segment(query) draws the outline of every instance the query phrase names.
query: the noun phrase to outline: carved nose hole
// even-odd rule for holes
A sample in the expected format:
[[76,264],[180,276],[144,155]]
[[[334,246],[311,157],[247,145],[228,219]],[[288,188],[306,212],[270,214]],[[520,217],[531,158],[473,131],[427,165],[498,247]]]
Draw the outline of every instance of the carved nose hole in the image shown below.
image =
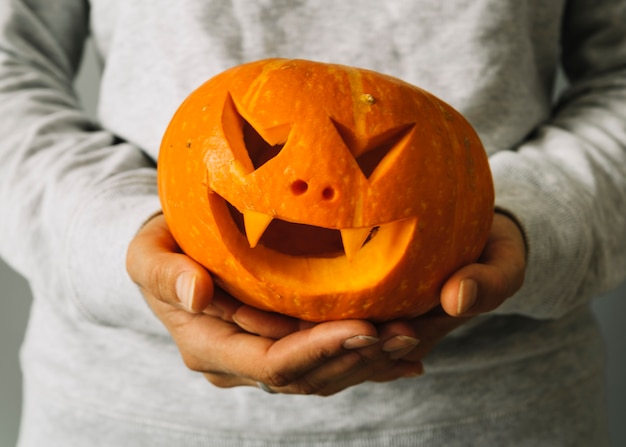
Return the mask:
[[329,187],[325,187],[322,192],[322,196],[324,200],[329,200],[333,199],[335,195],[335,191],[332,187],[328,186]]
[[306,181],[302,180],[297,180],[292,183],[291,188],[292,191],[294,195],[300,195],[304,194],[307,190],[308,189],[308,185]]

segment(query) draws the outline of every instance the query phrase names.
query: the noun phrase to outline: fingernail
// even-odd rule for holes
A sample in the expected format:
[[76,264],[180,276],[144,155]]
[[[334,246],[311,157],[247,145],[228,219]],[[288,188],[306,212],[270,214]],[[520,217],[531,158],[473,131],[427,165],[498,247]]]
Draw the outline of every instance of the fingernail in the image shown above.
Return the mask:
[[359,349],[367,347],[379,342],[379,340],[377,337],[361,335],[357,335],[350,338],[346,339],[342,345],[344,349]]
[[400,335],[401,336],[396,336],[390,339],[383,344],[382,350],[386,352],[394,352],[401,351],[414,348],[419,343],[418,339],[412,337]]
[[477,298],[477,284],[474,280],[470,279],[465,279],[461,281],[459,289],[457,307],[457,314],[461,315],[465,313],[471,309],[475,303]]
[[178,298],[180,302],[184,307],[190,311],[192,311],[193,307],[193,303],[196,281],[196,275],[191,272],[182,272],[177,278],[175,286],[176,293]]
[[235,324],[245,331],[251,333],[255,333],[250,326],[245,323],[245,321],[241,321],[241,318],[237,317],[237,315],[233,314],[231,318]]

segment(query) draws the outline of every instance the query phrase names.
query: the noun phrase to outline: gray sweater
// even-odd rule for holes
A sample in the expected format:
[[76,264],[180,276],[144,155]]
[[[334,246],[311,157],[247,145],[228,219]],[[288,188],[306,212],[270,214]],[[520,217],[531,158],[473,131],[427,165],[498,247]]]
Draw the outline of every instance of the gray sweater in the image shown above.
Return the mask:
[[[353,0],[349,1],[147,0],[13,0],[0,7],[0,255],[29,280],[35,300],[22,354],[25,390],[20,446],[433,446],[598,446],[606,444],[603,386],[603,346],[588,308],[590,298],[618,284],[626,274],[626,6],[621,0],[445,0]],[[477,318],[445,339],[425,361],[425,376],[381,384],[365,383],[328,398],[273,395],[252,388],[218,389],[184,367],[175,345],[124,271],[126,246],[142,223],[159,211],[154,162],[165,126],[184,97],[207,78],[235,64],[271,56],[303,58],[365,67],[393,75],[431,91],[461,111],[476,128],[488,151],[495,182],[497,206],[518,219],[528,242],[528,268],[524,287],[493,313]],[[104,64],[97,123],[86,116],[72,87],[85,40],[91,34]],[[554,103],[555,78],[561,66],[572,86]]]

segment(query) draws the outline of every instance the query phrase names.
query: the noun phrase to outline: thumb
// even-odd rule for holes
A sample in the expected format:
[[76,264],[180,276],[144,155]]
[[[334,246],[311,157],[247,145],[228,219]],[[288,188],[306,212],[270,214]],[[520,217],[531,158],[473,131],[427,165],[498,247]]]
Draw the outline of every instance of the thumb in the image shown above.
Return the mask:
[[465,266],[452,275],[443,286],[441,294],[441,305],[448,314],[454,316],[471,316],[490,311],[496,308],[520,289],[523,283],[526,264],[526,248],[523,234],[516,222],[503,214],[495,214],[491,232],[482,255],[478,262]]
[[210,275],[201,265],[181,252],[168,228],[163,215],[157,215],[145,224],[128,246],[126,262],[126,268],[132,280],[142,289],[143,293],[163,302],[179,307],[194,313],[202,312],[212,302],[214,286]]

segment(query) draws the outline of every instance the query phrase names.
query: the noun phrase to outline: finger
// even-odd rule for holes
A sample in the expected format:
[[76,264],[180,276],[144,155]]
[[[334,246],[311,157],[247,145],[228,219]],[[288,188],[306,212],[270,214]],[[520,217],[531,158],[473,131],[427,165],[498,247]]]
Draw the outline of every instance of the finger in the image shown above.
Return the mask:
[[[331,395],[366,381],[383,382],[422,375],[424,370],[420,360],[400,358],[393,354],[410,352],[414,349],[398,351],[391,354],[381,349],[382,345],[378,345],[378,351],[376,355],[364,355],[363,350],[352,352],[335,360],[337,363],[344,362],[343,372],[339,374],[342,368],[338,368],[333,380],[326,382],[324,386],[319,386],[318,394],[326,396]],[[306,379],[310,382],[315,382],[318,377],[329,377],[327,369],[336,366],[329,363],[307,375]],[[349,363],[349,367],[345,367]]]
[[[318,394],[325,395],[333,394],[347,388],[369,380],[382,381],[394,380],[408,375],[413,376],[422,371],[421,365],[414,362],[406,362],[398,359],[412,350],[420,342],[416,337],[416,333],[409,322],[399,320],[378,326],[378,333],[381,341],[355,350],[351,353],[345,355],[331,361],[307,375],[306,379],[311,383],[316,383],[320,390]],[[332,381],[323,382],[326,377],[333,377]]]
[[[421,361],[392,360],[389,356],[381,355],[375,363],[354,352],[350,352],[335,358],[309,373],[299,380],[296,388],[291,385],[284,387],[271,387],[264,383],[262,389],[278,393],[285,393],[314,394],[322,396],[330,396],[351,387],[367,381],[382,382],[391,381],[403,378],[417,377],[423,374],[423,367]],[[258,387],[260,382],[249,381],[242,383],[240,378],[224,375],[204,374],[216,386],[229,387],[245,384]]]
[[240,306],[232,316],[232,318],[240,327],[248,332],[277,340],[295,332],[313,327],[316,323],[305,321],[279,314],[260,310],[249,306]]
[[384,369],[367,379],[368,381],[377,382],[379,383],[392,381],[405,378],[413,378],[418,377],[424,374],[424,368],[422,362],[418,360],[414,361],[398,359],[391,368]]
[[210,382],[213,385],[220,388],[230,388],[242,386],[259,387],[259,383],[249,379],[229,374],[217,373],[203,373],[204,378]]
[[[308,394],[317,392],[354,368],[361,360],[362,356],[345,351],[355,350],[360,346],[370,345],[378,343],[376,328],[368,322],[361,320],[347,320],[321,323],[310,328],[295,332],[273,343],[268,358],[276,364],[273,369],[264,371],[267,377],[260,380],[269,385],[280,386],[288,382],[294,387],[295,392]],[[309,375],[313,371],[317,371],[317,374]]]
[[138,233],[129,246],[126,262],[127,270],[132,280],[156,299],[174,305],[181,307],[190,312],[200,312],[208,306],[213,296],[213,282],[208,272],[199,264],[181,252],[169,230],[163,216],[159,215],[151,219]]
[[226,388],[238,386],[245,386],[262,387],[263,391],[285,394],[314,394],[324,396],[335,394],[349,387],[364,382],[373,374],[361,375],[352,372],[356,366],[362,362],[360,356],[354,353],[347,353],[331,359],[316,369],[305,375],[296,381],[284,386],[269,385],[264,382],[230,374],[216,373],[204,373],[205,378],[216,386]]
[[193,370],[213,374],[227,374],[247,379],[247,384],[260,381],[274,387],[285,387],[285,392],[300,393],[312,393],[317,383],[312,386],[303,378],[307,373],[335,358],[345,353],[344,343],[354,337],[375,338],[377,330],[367,322],[355,320],[324,323],[305,330],[299,331],[277,341],[272,339],[247,333],[237,326],[216,318],[202,314],[187,322],[187,327],[172,332],[184,336],[177,340],[187,366]]
[[383,351],[381,351],[381,355],[375,358],[365,358],[361,355],[359,360],[355,357],[360,354],[357,352],[350,353],[352,365],[342,374],[338,374],[334,380],[327,382],[325,386],[320,388],[319,395],[330,395],[367,381],[382,382],[392,381],[397,379],[418,376],[423,373],[423,367],[421,361],[416,361],[400,359],[395,359]]
[[317,390],[316,394],[324,396],[332,395],[349,388],[367,381],[381,371],[387,371],[391,369],[396,361],[392,360],[387,355],[382,355],[374,359],[364,357],[357,352],[350,352],[324,365],[318,370],[314,371],[305,377],[307,383]]
[[402,357],[416,347],[421,341],[419,336],[410,321],[404,320],[394,320],[377,326],[382,345],[381,350],[388,354],[391,359],[397,359]]
[[526,249],[522,234],[516,223],[504,215],[496,214],[492,231],[484,252],[479,261],[462,268],[450,277],[443,286],[441,294],[441,305],[448,314],[455,316],[461,315],[466,316],[476,315],[495,309],[507,298],[513,295],[521,286],[523,282],[526,263]]
[[[315,394],[323,396],[328,396],[365,381],[374,373],[373,369],[373,359],[367,359],[355,351],[341,354],[328,360],[301,377],[296,384],[298,391],[307,394]],[[387,363],[392,363],[387,358]],[[282,392],[280,388],[276,391]]]
[[204,314],[220,318],[225,321],[234,322],[234,314],[242,307],[246,307],[239,301],[219,287],[214,285],[212,299],[209,305],[202,311]]
[[472,319],[472,317],[454,317],[447,314],[441,308],[437,308],[427,314],[419,317],[413,320],[414,329],[421,342],[413,349],[401,357],[402,360],[415,362],[423,360],[448,334]]

